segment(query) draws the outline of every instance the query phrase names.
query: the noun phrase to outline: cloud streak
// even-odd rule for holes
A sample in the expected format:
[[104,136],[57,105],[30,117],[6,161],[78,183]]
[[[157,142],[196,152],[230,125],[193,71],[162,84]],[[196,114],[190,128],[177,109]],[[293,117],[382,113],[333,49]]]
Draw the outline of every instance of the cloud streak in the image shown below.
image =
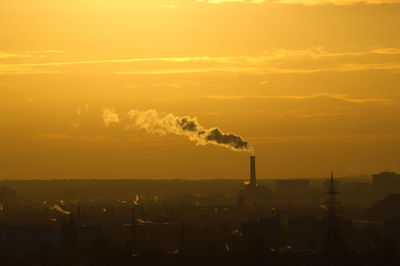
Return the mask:
[[160,99],[157,101],[170,101],[190,99],[199,99],[222,100],[240,100],[245,99],[249,100],[254,99],[278,99],[301,100],[305,100],[321,98],[327,98],[334,99],[346,102],[353,103],[362,104],[367,103],[388,104],[392,103],[392,99],[380,98],[353,98],[348,96],[344,94],[326,93],[319,93],[313,94],[300,96],[286,95],[270,95],[272,96],[266,95],[214,95],[192,96],[182,96],[167,98]]
[[16,53],[12,52],[10,52],[0,51],[0,59],[16,58],[21,57],[37,57],[44,58],[48,56],[50,54],[56,54],[63,53],[63,51],[59,50],[39,50],[37,51],[24,51]]
[[[180,74],[213,73],[236,73],[262,75],[265,74],[311,74],[321,72],[343,72],[377,70],[393,71],[400,70],[400,64],[399,59],[395,56],[400,56],[400,48],[379,48],[358,52],[330,52],[321,47],[315,47],[308,49],[279,49],[268,51],[259,56],[238,56],[216,57],[203,56],[185,57],[167,57],[91,60],[60,62],[22,63],[23,64],[7,63],[0,63],[0,75],[15,74],[65,73],[76,70],[73,66],[81,65],[112,64],[112,70],[102,70],[110,73],[129,75],[157,75]],[[97,68],[88,67],[80,71],[92,71]],[[306,65],[311,62],[313,67]],[[322,59],[332,59],[329,61]],[[164,62],[168,64],[166,68]],[[314,63],[318,63],[317,67]]]
[[197,62],[235,63],[239,64],[252,63],[259,63],[272,61],[282,59],[301,57],[306,57],[314,59],[326,57],[362,56],[367,55],[400,55],[400,48],[378,48],[360,52],[331,52],[327,51],[322,47],[313,47],[309,49],[279,49],[267,51],[262,55],[258,56],[237,56],[217,57],[203,56],[181,57],[157,57],[139,58],[117,59],[89,60],[62,62],[27,63],[25,64],[7,64],[13,66],[65,66],[72,65],[93,64],[116,63],[127,63],[150,62],[170,62],[174,63]]
[[310,74],[326,72],[354,72],[378,70],[391,71],[400,71],[400,63],[378,63],[374,64],[341,64],[329,67],[311,68],[301,67],[303,68],[267,67],[260,66],[256,67],[222,67],[200,68],[192,68],[162,69],[142,71],[118,71],[114,74],[125,75],[157,75],[190,74],[205,73],[236,74],[261,75],[274,74]]
[[68,141],[86,143],[103,143],[116,142],[119,140],[118,139],[108,136],[94,135],[90,136],[74,135],[66,134],[52,133],[48,133],[46,134],[28,135],[24,135],[24,136],[42,140],[66,141]]

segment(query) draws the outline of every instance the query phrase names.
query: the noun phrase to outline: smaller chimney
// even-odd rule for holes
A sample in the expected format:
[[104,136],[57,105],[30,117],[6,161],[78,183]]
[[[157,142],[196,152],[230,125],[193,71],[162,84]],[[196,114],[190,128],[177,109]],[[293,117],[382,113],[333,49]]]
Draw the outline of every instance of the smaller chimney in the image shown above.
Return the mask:
[[256,184],[256,169],[255,160],[255,156],[251,156],[250,159],[250,185],[252,186],[256,186],[257,182]]

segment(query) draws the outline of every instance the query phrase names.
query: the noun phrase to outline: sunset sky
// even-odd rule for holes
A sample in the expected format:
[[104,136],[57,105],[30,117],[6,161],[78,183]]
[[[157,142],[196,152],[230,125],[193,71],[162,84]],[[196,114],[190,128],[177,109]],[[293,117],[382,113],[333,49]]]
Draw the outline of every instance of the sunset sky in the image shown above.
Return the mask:
[[[35,0],[0,0],[0,179],[35,178],[51,179],[72,178],[177,178],[194,179],[229,178],[244,179],[248,177],[249,153],[232,151],[215,145],[198,145],[186,137],[172,134],[161,136],[140,129],[128,128],[129,121],[128,112],[133,109],[143,111],[154,109],[158,112],[193,117],[205,128],[217,127],[227,133],[235,133],[251,143],[257,157],[257,173],[259,178],[323,178],[333,171],[340,176],[369,174],[385,170],[400,171],[400,0],[212,0]],[[102,117],[104,109],[116,111],[120,122],[106,125]]]

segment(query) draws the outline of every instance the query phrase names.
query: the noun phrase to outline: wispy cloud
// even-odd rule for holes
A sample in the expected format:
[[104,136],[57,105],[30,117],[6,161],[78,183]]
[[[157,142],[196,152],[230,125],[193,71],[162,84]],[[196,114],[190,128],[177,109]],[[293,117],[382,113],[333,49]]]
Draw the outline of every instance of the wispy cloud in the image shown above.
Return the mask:
[[[196,73],[237,73],[260,74],[310,74],[320,72],[342,72],[376,70],[400,70],[400,64],[399,59],[393,56],[400,55],[400,48],[378,48],[365,51],[333,52],[327,51],[322,47],[315,47],[308,49],[279,49],[268,51],[259,56],[238,56],[216,57],[203,56],[185,57],[165,57],[143,58],[113,59],[49,62],[25,63],[20,64],[12,63],[0,63],[0,74],[24,74],[68,72],[68,67],[78,65],[105,64],[103,65],[112,64],[118,65],[117,71],[115,65],[113,68],[114,73],[119,74],[134,74],[138,75],[149,74],[154,75]],[[162,69],[158,63],[168,63],[167,68],[164,64]],[[89,66],[86,70],[91,71]],[[306,64],[310,62],[311,60],[313,64]]]
[[163,87],[176,88],[180,88],[184,86],[195,86],[199,85],[199,82],[195,82],[186,80],[175,80],[177,81],[165,82],[144,82],[140,83],[128,84],[124,87],[128,88],[132,88],[151,87]]
[[172,9],[176,9],[177,7],[175,5],[171,4],[166,4],[159,6],[162,8]]
[[139,58],[117,59],[87,60],[76,61],[58,62],[31,63],[21,64],[6,64],[10,66],[28,66],[32,67],[37,66],[63,66],[74,65],[93,64],[116,63],[129,63],[152,62],[169,62],[176,63],[199,62],[209,62],[237,64],[256,63],[260,63],[292,58],[307,57],[312,59],[316,59],[326,57],[346,57],[370,55],[400,55],[400,48],[380,48],[357,52],[354,51],[350,52],[330,52],[319,46],[306,49],[280,49],[270,50],[259,56],[237,56],[217,57],[203,56],[181,57],[157,57]]
[[320,93],[316,94],[306,95],[301,96],[285,95],[275,95],[271,96],[265,95],[215,95],[193,96],[182,96],[167,98],[158,99],[158,101],[172,101],[188,99],[200,99],[223,100],[241,100],[264,99],[276,99],[301,100],[307,100],[321,98],[329,98],[351,103],[355,103],[359,104],[368,103],[389,104],[392,103],[392,99],[378,98],[353,98],[349,96],[344,94],[324,93]]
[[8,52],[0,51],[0,59],[12,58],[19,57],[27,57],[27,55],[14,53]]
[[0,59],[4,59],[22,57],[32,57],[36,56],[41,58],[45,58],[46,57],[50,54],[58,54],[64,52],[60,50],[38,50],[36,51],[30,51],[12,52],[0,51]]
[[166,69],[162,69],[142,71],[118,71],[114,74],[129,75],[157,75],[180,74],[212,73],[239,74],[264,75],[269,74],[310,74],[322,72],[350,72],[374,70],[387,70],[400,71],[400,63],[378,63],[376,64],[340,64],[332,67],[310,68],[302,67],[304,68],[264,67],[261,66],[257,67],[221,67],[199,68],[186,68]]
[[32,137],[38,139],[58,140],[69,141],[73,141],[89,143],[108,142],[115,142],[119,140],[115,138],[110,136],[96,135],[91,136],[75,135],[65,134],[49,133],[47,134],[39,134],[27,137]]
[[313,110],[296,109],[296,110],[287,111],[280,114],[274,115],[277,117],[284,118],[288,118],[292,117],[297,118],[305,118],[326,117],[331,117],[329,118],[336,117],[343,117],[356,116],[360,114],[361,113],[355,113],[354,110],[345,112],[346,111],[337,112],[339,111],[320,111],[316,112]]
[[114,59],[92,60],[73,61],[61,62],[51,62],[37,63],[15,64],[9,64],[7,65],[22,66],[60,66],[77,65],[92,64],[115,63],[126,63],[149,62],[173,62],[177,63],[182,62],[182,63],[187,62],[201,62],[201,61],[205,62],[209,61],[220,62],[230,62],[229,57],[210,57],[204,56],[202,57],[155,57],[141,58],[119,59]]
[[187,68],[181,67],[183,68],[175,68],[161,69],[151,70],[139,71],[141,70],[135,71],[118,71],[114,74],[127,75],[158,75],[181,74],[187,74],[208,73],[229,73],[233,74],[237,73],[248,74],[263,74],[266,72],[261,69],[254,68],[250,67],[213,67],[191,68]]

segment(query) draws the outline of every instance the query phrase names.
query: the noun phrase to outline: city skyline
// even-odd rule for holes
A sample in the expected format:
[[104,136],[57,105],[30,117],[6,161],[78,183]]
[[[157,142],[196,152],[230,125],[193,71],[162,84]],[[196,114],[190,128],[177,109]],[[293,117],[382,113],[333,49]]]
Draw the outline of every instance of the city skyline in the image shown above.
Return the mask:
[[[126,127],[132,124],[132,109],[138,113],[153,110],[161,117],[172,113],[177,117],[188,117],[199,123],[201,130],[218,128],[224,134],[233,134],[245,143],[250,143],[257,157],[257,171],[259,179],[324,178],[333,170],[336,176],[370,175],[387,170],[399,173],[400,128],[398,117],[400,113],[400,39],[398,35],[400,2],[396,0],[355,1],[351,0],[223,1],[170,0],[132,1],[24,1],[0,1],[0,114],[1,120],[0,145],[0,179],[217,179],[248,179],[248,152],[235,152],[223,145],[202,145],[210,142],[207,137],[198,138],[170,129],[152,134],[147,126]],[[104,120],[104,110],[111,110],[116,116]]]

